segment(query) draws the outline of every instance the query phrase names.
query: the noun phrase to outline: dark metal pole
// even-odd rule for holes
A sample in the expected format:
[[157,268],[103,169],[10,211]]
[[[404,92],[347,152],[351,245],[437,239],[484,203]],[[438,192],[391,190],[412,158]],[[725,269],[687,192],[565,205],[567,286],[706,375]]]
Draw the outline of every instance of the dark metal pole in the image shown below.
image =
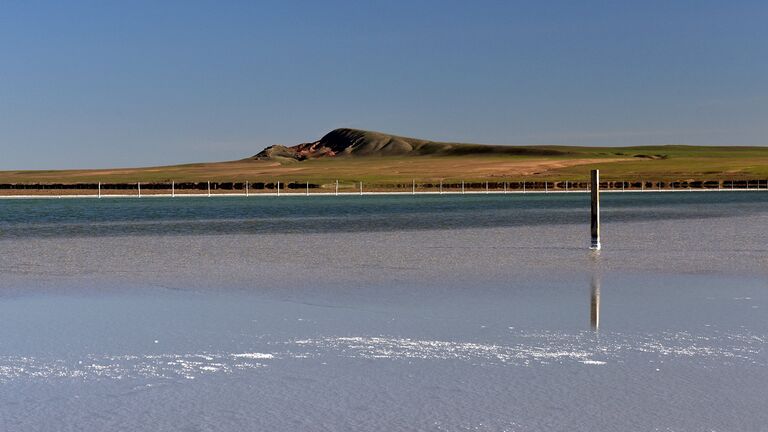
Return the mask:
[[592,170],[591,173],[591,244],[590,248],[596,250],[601,250],[600,235],[600,219],[599,215],[600,211],[599,198],[599,187],[600,183],[599,174],[599,170]]

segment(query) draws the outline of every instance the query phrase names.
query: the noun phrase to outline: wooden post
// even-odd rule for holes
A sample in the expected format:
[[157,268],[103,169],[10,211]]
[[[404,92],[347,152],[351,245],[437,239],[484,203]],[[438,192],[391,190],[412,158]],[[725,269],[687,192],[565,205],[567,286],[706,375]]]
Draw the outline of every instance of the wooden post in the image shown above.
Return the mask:
[[137,182],[138,196],[140,199],[141,195],[141,183],[139,182]]
[[99,182],[98,185],[98,198],[101,198],[101,182]]
[[306,195],[309,196],[309,183],[307,180],[306,185]]
[[362,197],[363,193],[363,183],[361,180],[360,185],[360,194]]
[[601,249],[600,237],[599,216],[600,209],[599,202],[599,189],[600,185],[599,170],[592,170],[591,173],[591,244],[590,249],[599,250]]
[[489,183],[490,182],[486,181],[486,194],[490,193],[489,192]]
[[175,197],[175,181],[172,181],[172,197]]
[[465,192],[465,187],[464,182],[463,180],[461,184],[461,189],[463,195]]
[[415,179],[413,179],[412,182],[412,195],[415,195],[416,191]]
[[207,196],[209,197],[211,196],[211,192],[210,181],[208,181],[207,184]]
[[245,183],[245,191],[246,197],[249,197],[249,183],[247,180]]
[[543,182],[546,184],[544,184],[545,186],[545,193],[548,193],[548,183],[547,181]]
[[339,182],[337,179],[335,182],[335,195],[338,196],[339,192]]
[[523,192],[525,195],[526,191],[526,183],[527,182],[523,181]]
[[277,190],[276,188],[276,193],[279,198],[280,194],[280,181],[277,181],[276,186]]

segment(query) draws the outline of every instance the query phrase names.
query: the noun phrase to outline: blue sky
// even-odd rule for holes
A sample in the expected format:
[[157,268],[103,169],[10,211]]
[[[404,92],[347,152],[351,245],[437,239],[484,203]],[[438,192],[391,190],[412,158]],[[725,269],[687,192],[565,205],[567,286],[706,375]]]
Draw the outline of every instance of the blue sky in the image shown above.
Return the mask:
[[679,143],[768,146],[768,1],[392,1],[23,1],[7,0],[0,3],[0,170],[131,166],[236,159],[252,155],[269,144],[292,144],[314,140],[335,127],[357,127],[431,139],[506,144],[630,145]]

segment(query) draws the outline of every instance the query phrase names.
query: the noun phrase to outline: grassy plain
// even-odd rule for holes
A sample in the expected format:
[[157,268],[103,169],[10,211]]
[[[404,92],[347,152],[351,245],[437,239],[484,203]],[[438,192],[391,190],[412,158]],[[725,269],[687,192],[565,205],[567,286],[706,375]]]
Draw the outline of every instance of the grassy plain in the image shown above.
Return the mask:
[[457,156],[383,156],[322,158],[302,161],[285,159],[265,160],[246,159],[237,161],[202,163],[140,168],[28,171],[0,171],[0,183],[30,184],[41,183],[106,183],[210,181],[221,182],[293,182],[330,183],[337,179],[344,182],[389,183],[407,183],[414,179],[418,181],[547,180],[578,180],[587,178],[590,169],[598,167],[604,180],[691,180],[768,179],[768,147],[714,147],[680,146],[614,147],[582,147],[540,146],[526,148],[553,149],[567,152],[556,156],[524,155],[473,154]]

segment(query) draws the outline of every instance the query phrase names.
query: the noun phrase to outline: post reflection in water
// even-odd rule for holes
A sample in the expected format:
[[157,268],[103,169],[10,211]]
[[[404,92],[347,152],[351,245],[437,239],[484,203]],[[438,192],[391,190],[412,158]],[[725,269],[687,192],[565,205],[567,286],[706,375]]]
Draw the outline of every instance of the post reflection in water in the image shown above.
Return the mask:
[[591,276],[591,290],[590,313],[590,324],[592,329],[596,331],[599,329],[600,321],[600,295],[601,281],[600,258],[600,250],[593,250],[589,257],[590,258]]
[[600,284],[601,282],[599,274],[597,271],[593,271],[592,275],[591,284],[591,290],[590,323],[593,330],[598,330],[600,321]]

